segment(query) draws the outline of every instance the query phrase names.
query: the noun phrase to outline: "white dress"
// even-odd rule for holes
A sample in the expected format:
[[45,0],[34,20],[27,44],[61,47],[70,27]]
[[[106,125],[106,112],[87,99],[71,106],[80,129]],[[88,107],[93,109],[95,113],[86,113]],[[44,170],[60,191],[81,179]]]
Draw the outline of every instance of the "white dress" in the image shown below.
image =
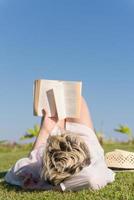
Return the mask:
[[[66,180],[65,180],[61,183],[60,184],[59,188],[63,191],[77,191],[81,189],[90,188],[94,190],[97,190],[105,186],[109,183],[113,182],[115,179],[115,173],[111,170],[107,168],[104,157],[104,151],[99,143],[97,138],[93,130],[82,124],[77,123],[67,122],[66,125],[66,130],[68,130],[75,133],[76,134],[77,132],[79,136],[83,138],[89,149],[90,154],[91,162],[89,166],[82,169],[79,173],[72,176]],[[5,181],[11,184],[16,185],[22,186],[24,185],[24,181],[27,177],[31,176],[34,181],[34,184],[38,184],[38,188],[45,190],[49,190],[54,188],[54,186],[53,186],[47,182],[42,182],[40,178],[40,174],[42,166],[42,160],[43,152],[45,148],[47,140],[46,138],[43,145],[37,149],[36,149],[31,152],[29,157],[20,159],[16,163],[7,173],[5,177]],[[51,135],[56,135],[59,131],[58,132],[58,127],[55,127],[53,131],[52,130]]]

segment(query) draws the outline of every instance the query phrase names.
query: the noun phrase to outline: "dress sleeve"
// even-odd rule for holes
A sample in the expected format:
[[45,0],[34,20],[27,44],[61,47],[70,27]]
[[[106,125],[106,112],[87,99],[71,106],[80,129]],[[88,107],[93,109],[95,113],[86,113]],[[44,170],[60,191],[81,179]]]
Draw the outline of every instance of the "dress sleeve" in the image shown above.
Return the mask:
[[63,191],[77,191],[81,189],[92,188],[90,189],[97,190],[105,186],[109,183],[113,182],[114,180],[115,175],[113,171],[107,168],[104,157],[104,151],[99,142],[93,130],[89,128],[82,124],[74,123],[70,123],[70,122],[66,124],[66,129],[72,132],[76,133],[83,138],[89,149],[91,162],[90,165],[82,169],[79,173],[75,175],[70,177],[62,182],[60,185]]
[[[25,157],[20,159],[10,168],[5,176],[5,181],[13,185],[17,185],[21,187],[24,187],[28,189],[36,189],[43,190],[58,189],[58,187],[54,187],[47,182],[45,181],[42,182],[40,175],[41,174],[42,166],[42,160],[43,154],[47,143],[47,139],[46,137],[42,145],[39,147],[31,151],[28,157]],[[52,132],[52,133],[49,134],[56,134],[57,132],[58,127],[55,127]],[[59,188],[60,190],[60,187]]]
[[62,191],[77,191],[83,189],[87,189],[98,190],[104,187],[109,183],[112,183],[115,179],[115,173],[111,170],[106,167],[105,163],[101,162],[103,163],[100,163],[86,167],[81,171],[77,174],[73,176],[72,176],[65,180],[60,184]]
[[38,181],[40,177],[40,172],[42,165],[42,157],[44,148],[42,147],[39,148],[34,150],[30,153],[29,157],[26,157],[18,160],[15,164],[7,173],[5,177],[5,181],[11,184],[16,185],[22,186],[24,182],[24,181],[27,177],[31,177],[34,179],[32,180]]
[[90,187],[88,179],[85,175],[79,175],[81,174],[73,176],[72,177],[67,180],[66,180],[61,183],[60,182],[60,186],[62,190],[63,191],[78,191],[82,189],[88,189]]

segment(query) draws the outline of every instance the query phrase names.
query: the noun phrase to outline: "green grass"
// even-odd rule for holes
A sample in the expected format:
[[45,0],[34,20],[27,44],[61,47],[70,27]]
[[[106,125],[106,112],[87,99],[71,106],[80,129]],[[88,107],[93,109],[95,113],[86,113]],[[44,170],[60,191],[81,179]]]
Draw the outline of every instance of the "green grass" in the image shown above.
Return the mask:
[[[37,191],[33,191],[27,192],[15,186],[11,186],[2,181],[0,181],[0,200],[22,200],[20,199],[27,200],[58,200],[62,199],[67,200],[67,199],[72,200],[134,200],[134,173],[132,172],[120,172],[116,174],[116,179],[114,183],[108,185],[104,188],[98,191],[84,190],[77,192],[67,192],[63,193],[61,192],[43,191],[41,192]],[[7,147],[0,147],[0,180],[2,180],[5,174],[9,167],[11,167],[18,159],[23,157],[27,155],[29,151],[28,148],[20,148],[18,147],[7,149]],[[122,144],[105,144],[104,146],[105,152],[110,151],[116,148],[118,148],[126,150],[134,151],[134,145]]]

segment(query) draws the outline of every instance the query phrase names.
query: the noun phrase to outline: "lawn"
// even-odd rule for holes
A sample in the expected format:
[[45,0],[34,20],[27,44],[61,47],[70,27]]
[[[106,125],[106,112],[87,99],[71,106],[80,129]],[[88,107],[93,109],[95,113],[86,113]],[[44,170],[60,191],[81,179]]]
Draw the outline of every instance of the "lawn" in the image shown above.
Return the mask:
[[[3,183],[3,178],[5,174],[9,167],[14,164],[16,160],[23,157],[27,155],[29,151],[29,148],[22,148],[17,147],[11,148],[11,147],[7,149],[7,147],[3,148],[4,147],[0,147],[0,200],[22,200],[20,199],[27,200],[37,200],[35,199],[42,200],[58,200],[62,199],[67,200],[67,199],[72,200],[134,200],[134,172],[118,172],[116,175],[116,181],[113,183],[108,185],[104,188],[98,191],[84,190],[77,192],[69,192],[61,193],[63,192],[41,191],[43,192],[33,191],[27,192],[23,190],[18,187],[12,186],[10,186],[4,182]],[[104,146],[105,152],[110,151],[116,148],[118,148],[126,150],[134,151],[134,145],[122,144],[105,144]]]

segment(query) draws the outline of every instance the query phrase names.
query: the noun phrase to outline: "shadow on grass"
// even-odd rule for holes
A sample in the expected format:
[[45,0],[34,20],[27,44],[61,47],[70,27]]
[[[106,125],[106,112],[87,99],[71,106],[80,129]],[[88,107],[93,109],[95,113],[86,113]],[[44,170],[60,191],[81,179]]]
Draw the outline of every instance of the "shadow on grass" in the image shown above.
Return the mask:
[[4,190],[5,189],[9,192],[13,191],[18,192],[18,191],[25,192],[23,189],[18,186],[12,185],[11,185],[7,183],[3,180],[3,182],[0,182],[0,188],[2,188]]
[[7,190],[8,191],[23,191],[23,189],[18,186],[12,185],[9,184],[5,182],[4,178],[7,172],[8,171],[2,171],[1,173],[0,171],[0,176],[1,182],[0,183],[0,187],[4,189],[5,187]]
[[0,172],[0,179],[3,179],[5,176],[7,172],[8,171],[3,171],[5,172]]
[[36,194],[39,193],[48,192],[59,193],[63,194],[62,193],[61,191],[47,190],[43,189],[45,190],[41,189],[43,190],[37,189],[24,189],[19,186],[15,185],[11,185],[6,182],[3,180],[4,181],[0,182],[0,187],[2,190],[6,190],[8,192],[13,192],[28,193],[35,192]]
[[[42,190],[38,189],[24,189],[21,187],[16,185],[12,185],[8,183],[4,180],[5,174],[6,176],[7,171],[2,171],[4,172],[0,172],[0,189],[4,190],[5,188],[6,190],[6,191],[10,192],[14,191],[15,192],[23,192],[21,193],[26,192],[34,192],[39,193],[37,192],[42,192],[46,191],[47,192],[51,190],[46,190],[40,189]],[[58,191],[54,191],[52,192],[56,192]]]

